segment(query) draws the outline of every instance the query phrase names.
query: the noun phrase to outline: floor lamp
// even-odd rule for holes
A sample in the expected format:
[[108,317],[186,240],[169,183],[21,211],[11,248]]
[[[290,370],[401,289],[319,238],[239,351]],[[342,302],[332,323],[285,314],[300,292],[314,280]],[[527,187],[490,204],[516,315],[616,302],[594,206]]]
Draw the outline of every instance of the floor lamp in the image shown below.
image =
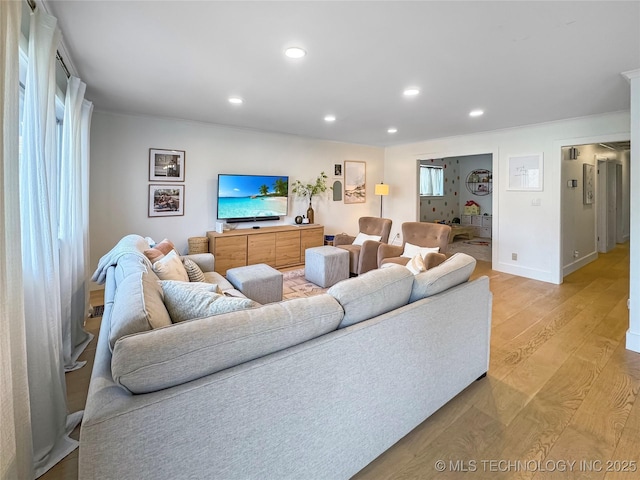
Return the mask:
[[381,198],[380,203],[380,217],[382,218],[383,197],[388,195],[389,193],[389,185],[385,184],[381,182],[380,184],[376,184],[375,187],[375,195],[380,195]]

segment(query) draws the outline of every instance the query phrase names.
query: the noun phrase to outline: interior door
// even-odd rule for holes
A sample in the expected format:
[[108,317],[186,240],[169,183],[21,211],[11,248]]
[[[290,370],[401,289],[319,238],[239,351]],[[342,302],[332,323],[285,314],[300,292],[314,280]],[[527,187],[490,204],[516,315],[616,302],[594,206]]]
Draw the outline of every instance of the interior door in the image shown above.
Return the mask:
[[617,236],[617,180],[616,176],[617,170],[615,162],[607,162],[607,196],[606,200],[607,204],[607,239],[606,252],[610,251],[615,248]]

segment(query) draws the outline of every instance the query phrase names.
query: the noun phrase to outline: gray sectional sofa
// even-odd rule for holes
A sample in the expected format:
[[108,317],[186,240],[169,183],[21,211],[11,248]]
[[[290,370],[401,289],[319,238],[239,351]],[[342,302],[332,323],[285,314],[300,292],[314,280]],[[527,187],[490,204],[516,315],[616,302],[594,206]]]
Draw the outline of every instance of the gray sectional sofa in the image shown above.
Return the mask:
[[[467,282],[476,262],[465,254],[456,254],[437,267],[415,276],[404,267],[395,265],[340,282],[323,295],[285,301],[177,323],[151,326],[161,316],[162,290],[148,260],[140,253],[142,237],[130,236],[129,247],[117,249],[104,256],[96,276],[106,281],[105,307],[80,438],[79,479],[345,479],[355,474],[488,370],[492,297],[487,276]],[[213,271],[212,258],[199,257],[200,265]]]

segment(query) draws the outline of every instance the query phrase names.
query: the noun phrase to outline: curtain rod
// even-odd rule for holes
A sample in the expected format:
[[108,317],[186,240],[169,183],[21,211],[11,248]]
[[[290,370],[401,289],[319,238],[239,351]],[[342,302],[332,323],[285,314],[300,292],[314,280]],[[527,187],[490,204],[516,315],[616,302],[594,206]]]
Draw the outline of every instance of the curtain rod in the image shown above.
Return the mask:
[[[71,74],[66,65],[63,58],[59,52],[60,51],[56,50],[56,59],[64,71],[67,78],[70,78]],[[34,0],[26,0],[26,2],[32,11],[33,12],[36,8],[36,4]]]

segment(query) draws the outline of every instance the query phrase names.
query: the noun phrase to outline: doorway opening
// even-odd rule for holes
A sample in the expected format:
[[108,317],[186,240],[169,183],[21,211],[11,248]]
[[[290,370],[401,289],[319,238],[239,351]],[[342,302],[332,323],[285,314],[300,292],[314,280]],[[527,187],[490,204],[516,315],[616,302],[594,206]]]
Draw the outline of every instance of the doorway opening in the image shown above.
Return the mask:
[[492,218],[493,206],[493,177],[492,172],[493,154],[481,154],[440,158],[425,158],[417,160],[418,176],[418,221],[444,223],[452,226],[452,237],[448,246],[447,254],[463,252],[473,256],[476,260],[492,263],[492,248],[493,226]]
[[630,236],[630,141],[617,141],[616,142],[596,143],[562,147],[562,268],[564,277],[596,259],[599,253],[605,253],[614,249],[617,244],[627,242]]

